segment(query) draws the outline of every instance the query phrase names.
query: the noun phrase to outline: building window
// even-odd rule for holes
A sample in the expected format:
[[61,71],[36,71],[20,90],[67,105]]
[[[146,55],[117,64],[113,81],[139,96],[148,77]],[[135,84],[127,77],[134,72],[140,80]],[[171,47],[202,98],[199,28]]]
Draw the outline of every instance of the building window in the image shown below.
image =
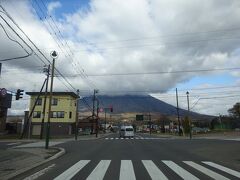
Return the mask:
[[53,105],[57,106],[58,102],[58,99],[57,98],[53,98],[52,101],[51,105]]
[[54,111],[52,112],[51,113],[51,118],[64,118],[64,111]]
[[34,111],[33,114],[33,118],[41,118],[41,111]]
[[69,119],[73,118],[72,117],[72,112],[69,112]]
[[42,98],[39,98],[36,103],[36,105],[42,105]]

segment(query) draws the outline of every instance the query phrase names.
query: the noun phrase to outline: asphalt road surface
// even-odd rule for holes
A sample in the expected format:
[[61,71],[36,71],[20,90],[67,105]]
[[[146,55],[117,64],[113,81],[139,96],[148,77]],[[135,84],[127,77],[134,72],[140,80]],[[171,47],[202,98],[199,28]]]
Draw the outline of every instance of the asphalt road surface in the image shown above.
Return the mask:
[[100,179],[109,180],[129,180],[168,179],[172,180],[181,179],[187,179],[191,180],[200,179],[215,179],[219,180],[223,179],[240,179],[240,142],[235,141],[213,140],[206,140],[196,139],[188,140],[178,139],[160,138],[153,136],[139,134],[133,138],[127,139],[119,138],[118,134],[114,134],[107,137],[95,140],[83,140],[67,142],[58,146],[66,149],[66,154],[57,159],[53,160],[18,177],[17,179],[34,179],[45,180],[49,179],[62,180],[72,179],[74,180],[81,179],[96,180]]

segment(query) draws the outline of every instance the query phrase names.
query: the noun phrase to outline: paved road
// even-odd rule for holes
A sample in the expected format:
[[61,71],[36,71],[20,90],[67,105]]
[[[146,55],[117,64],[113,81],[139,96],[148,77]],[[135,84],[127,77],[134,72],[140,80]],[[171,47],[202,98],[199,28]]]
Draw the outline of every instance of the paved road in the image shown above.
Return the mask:
[[145,180],[152,179],[203,179],[240,179],[240,143],[235,141],[207,140],[194,139],[190,140],[162,138],[146,135],[138,135],[133,138],[127,139],[118,138],[118,134],[115,134],[96,140],[68,142],[56,146],[65,148],[67,152],[65,155],[18,177],[19,180],[24,178],[44,180],[49,179],[63,180],[70,179],[91,179],[96,180],[101,179],[110,180],[115,179],[128,180],[141,179]]

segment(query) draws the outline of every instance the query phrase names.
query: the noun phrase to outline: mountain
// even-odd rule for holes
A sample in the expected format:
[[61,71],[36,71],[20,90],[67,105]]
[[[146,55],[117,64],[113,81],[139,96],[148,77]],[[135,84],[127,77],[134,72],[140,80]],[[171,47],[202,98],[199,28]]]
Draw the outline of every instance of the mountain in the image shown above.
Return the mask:
[[[151,112],[152,113],[159,113],[167,115],[177,115],[176,107],[165,102],[155,98],[151,96],[137,95],[131,95],[111,96],[104,95],[102,96],[97,96],[100,102],[100,107],[110,107],[112,104],[114,113],[128,113],[132,112],[145,113]],[[89,104],[89,109],[92,108],[92,98],[94,97],[84,97],[80,104],[80,111],[83,111],[87,110],[87,108],[86,104]],[[188,111],[183,109],[179,109],[179,113],[181,117],[187,115]],[[204,116],[206,116],[201,114],[193,112],[190,112],[190,115],[195,118]]]

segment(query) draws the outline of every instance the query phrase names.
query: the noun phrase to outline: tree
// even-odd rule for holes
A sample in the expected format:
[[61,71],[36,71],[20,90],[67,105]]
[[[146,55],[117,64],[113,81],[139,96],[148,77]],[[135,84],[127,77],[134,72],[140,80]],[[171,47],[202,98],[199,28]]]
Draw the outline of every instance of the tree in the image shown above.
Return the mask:
[[184,117],[183,126],[184,134],[189,134],[190,133],[190,129],[189,122],[190,120],[188,116],[186,116]]
[[228,111],[231,116],[240,118],[240,103],[238,103],[240,102],[236,103],[233,107],[228,110]]

